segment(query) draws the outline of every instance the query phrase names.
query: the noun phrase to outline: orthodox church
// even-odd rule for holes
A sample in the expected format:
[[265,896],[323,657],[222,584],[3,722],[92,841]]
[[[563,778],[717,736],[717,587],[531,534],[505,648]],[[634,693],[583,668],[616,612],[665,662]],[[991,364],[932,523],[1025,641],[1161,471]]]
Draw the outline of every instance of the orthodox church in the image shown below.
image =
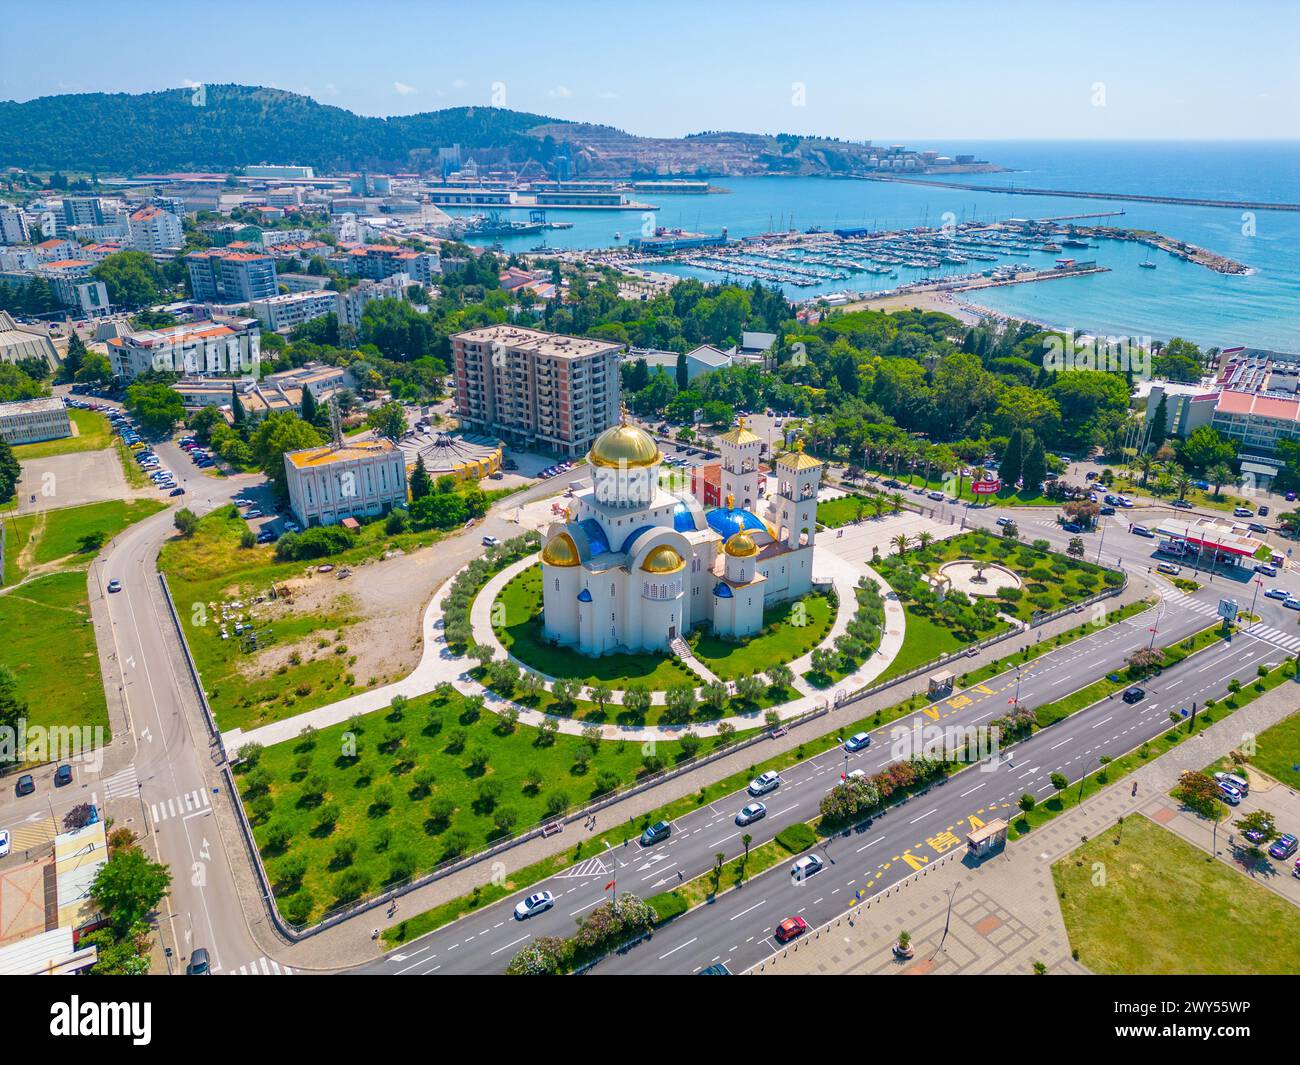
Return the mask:
[[759,495],[760,438],[741,423],[720,438],[722,506],[705,511],[693,498],[683,500],[660,486],[662,455],[652,436],[623,420],[597,437],[588,455],[593,483],[575,493],[562,521],[549,526],[541,555],[545,636],[592,656],[618,651],[665,650],[682,635],[703,624],[722,637],[743,638],[761,631],[765,606],[804,596],[811,590],[817,499],[823,465],[799,446],[775,461],[765,498]]

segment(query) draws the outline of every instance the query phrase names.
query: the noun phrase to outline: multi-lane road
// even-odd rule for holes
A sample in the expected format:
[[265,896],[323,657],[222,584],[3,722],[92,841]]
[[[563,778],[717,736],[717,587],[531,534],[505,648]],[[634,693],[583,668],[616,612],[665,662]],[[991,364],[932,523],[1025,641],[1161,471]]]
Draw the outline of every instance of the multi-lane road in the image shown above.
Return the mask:
[[[729,860],[741,853],[746,832],[757,847],[789,824],[815,818],[821,798],[849,770],[876,771],[898,756],[897,733],[915,726],[977,727],[1004,713],[1013,698],[1030,707],[1053,701],[1122,666],[1131,653],[1153,642],[1151,629],[1162,612],[1159,643],[1172,642],[1215,622],[1215,600],[1205,596],[1179,598],[1177,609],[1155,608],[1050,652],[1022,667],[950,696],[893,725],[876,730],[871,747],[852,755],[836,749],[785,770],[780,788],[763,798],[767,817],[741,829],[734,817],[752,798],[743,789],[676,820],[668,840],[647,848],[634,841],[578,864],[495,905],[391,952],[361,971],[394,975],[501,972],[512,955],[536,935],[568,935],[579,917],[610,896],[606,886],[617,877],[618,890],[649,896],[710,871],[719,851]],[[651,941],[598,965],[596,972],[690,971],[717,961],[745,968],[771,951],[770,930],[784,917],[797,913],[814,925],[848,906],[857,893],[878,891],[934,859],[953,835],[969,830],[971,817],[986,818],[1028,792],[1045,797],[1053,771],[1076,779],[1097,768],[1099,755],[1121,753],[1168,728],[1170,712],[1222,693],[1232,675],[1246,681],[1261,663],[1281,661],[1283,653],[1265,641],[1240,634],[1233,642],[1198,654],[1147,685],[1148,699],[1132,707],[1115,698],[1081,712],[1015,748],[1010,759],[975,768],[877,820],[870,830],[826,845],[827,870],[800,884],[793,884],[782,867],[659,930]],[[554,893],[555,907],[524,922],[512,917],[516,902],[538,889]]]

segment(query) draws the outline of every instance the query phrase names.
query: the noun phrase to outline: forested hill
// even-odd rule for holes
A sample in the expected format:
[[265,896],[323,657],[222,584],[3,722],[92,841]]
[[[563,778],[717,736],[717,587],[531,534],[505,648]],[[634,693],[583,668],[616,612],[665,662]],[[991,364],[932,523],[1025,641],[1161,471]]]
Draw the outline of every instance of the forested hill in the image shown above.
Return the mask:
[[530,177],[544,176],[557,155],[567,151],[573,177],[694,176],[763,174],[846,175],[867,172],[874,149],[863,143],[797,135],[712,131],[679,138],[643,138],[609,126],[567,121],[492,107],[461,107],[392,118],[366,117],[282,90],[234,85],[206,85],[200,90],[184,88],[137,95],[93,93],[44,97],[22,103],[0,101],[0,166],[129,174],[182,170],[221,171],[259,162],[311,165],[324,172],[359,168],[434,170],[437,149],[460,145],[463,155],[480,164],[508,164]]
[[208,85],[201,91],[180,89],[136,95],[95,93],[44,97],[22,103],[0,102],[0,165],[144,174],[164,170],[225,170],[252,163],[279,162],[311,165],[323,170],[369,166],[405,166],[454,143],[504,157],[544,160],[556,150],[554,142],[523,134],[543,124],[554,128],[556,119],[496,108],[458,108],[386,119],[366,117],[282,90],[231,85]]

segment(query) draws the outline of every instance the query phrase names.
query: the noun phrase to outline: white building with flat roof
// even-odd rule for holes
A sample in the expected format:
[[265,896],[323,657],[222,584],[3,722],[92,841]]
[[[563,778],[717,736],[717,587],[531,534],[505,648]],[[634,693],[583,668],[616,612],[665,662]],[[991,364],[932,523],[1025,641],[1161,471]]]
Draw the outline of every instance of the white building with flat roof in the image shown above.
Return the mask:
[[260,360],[260,327],[255,319],[231,317],[184,324],[112,338],[107,343],[108,354],[115,375],[129,381],[148,369],[177,372],[187,375],[233,375],[253,372]]
[[407,484],[404,452],[388,439],[374,439],[312,448],[286,453],[284,459],[291,510],[303,527],[336,524],[350,517],[379,515],[407,503]]
[[328,290],[291,292],[251,301],[248,306],[263,326],[274,331],[286,331],[307,321],[336,312],[338,305],[338,294]]
[[70,419],[62,399],[55,396],[4,403],[0,403],[0,437],[11,445],[25,444],[71,436]]

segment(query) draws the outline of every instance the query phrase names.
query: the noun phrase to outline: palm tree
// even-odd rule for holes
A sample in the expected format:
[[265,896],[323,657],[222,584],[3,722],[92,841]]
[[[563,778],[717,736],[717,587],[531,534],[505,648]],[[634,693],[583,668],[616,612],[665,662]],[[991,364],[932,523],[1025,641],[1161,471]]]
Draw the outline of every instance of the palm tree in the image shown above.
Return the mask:
[[1214,493],[1216,497],[1220,494],[1220,488],[1225,483],[1232,482],[1234,475],[1231,466],[1225,463],[1216,463],[1207,472],[1207,477],[1214,486]]
[[934,535],[927,531],[923,531],[917,535],[916,540],[918,551],[924,553],[932,543],[934,539]]
[[899,534],[890,541],[891,545],[895,547],[898,555],[901,556],[905,555],[909,544],[909,539],[906,534]]
[[874,517],[878,519],[883,513],[886,508],[887,504],[885,500],[881,495],[878,494],[871,497],[871,505],[874,511]]
[[903,507],[905,500],[903,496],[900,492],[896,491],[891,494],[889,501],[893,512],[896,516]]
[[1143,454],[1136,460],[1135,465],[1142,475],[1141,480],[1141,484],[1145,487],[1151,474],[1159,465],[1155,457],[1149,454]]
[[1174,487],[1178,493],[1178,497],[1180,501],[1184,500],[1187,492],[1191,489],[1193,483],[1191,477],[1180,467],[1175,467],[1172,473]]

